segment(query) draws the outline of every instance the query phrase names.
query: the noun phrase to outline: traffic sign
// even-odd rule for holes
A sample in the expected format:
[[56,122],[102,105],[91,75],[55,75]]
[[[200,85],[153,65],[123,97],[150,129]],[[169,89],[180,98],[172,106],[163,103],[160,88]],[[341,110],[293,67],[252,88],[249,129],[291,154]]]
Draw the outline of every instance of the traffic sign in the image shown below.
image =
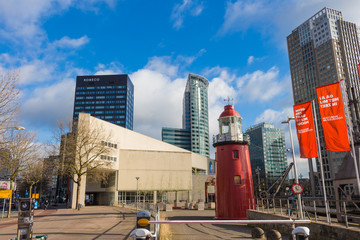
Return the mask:
[[12,190],[0,190],[0,199],[3,198],[11,198],[12,192]]
[[37,194],[32,194],[32,198],[38,199],[39,197],[39,193],[35,193]]
[[5,182],[4,181],[1,185],[1,189],[4,190],[8,189],[7,188],[7,183]]
[[296,183],[292,185],[292,190],[294,194],[300,194],[302,193],[304,189],[302,185],[298,183]]

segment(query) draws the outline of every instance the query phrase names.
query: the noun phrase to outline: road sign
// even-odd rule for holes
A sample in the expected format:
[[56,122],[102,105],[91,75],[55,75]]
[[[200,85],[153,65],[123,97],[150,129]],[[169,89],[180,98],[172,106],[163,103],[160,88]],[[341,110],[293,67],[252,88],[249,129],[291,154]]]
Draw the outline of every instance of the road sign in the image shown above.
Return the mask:
[[38,199],[39,197],[39,193],[35,193],[37,194],[32,194],[32,198]]
[[12,190],[0,190],[0,199],[3,198],[11,198]]
[[304,190],[302,185],[298,183],[296,183],[292,185],[292,190],[294,194],[301,194],[303,191]]
[[7,188],[7,183],[5,182],[4,181],[1,185],[1,189],[4,190],[8,189]]

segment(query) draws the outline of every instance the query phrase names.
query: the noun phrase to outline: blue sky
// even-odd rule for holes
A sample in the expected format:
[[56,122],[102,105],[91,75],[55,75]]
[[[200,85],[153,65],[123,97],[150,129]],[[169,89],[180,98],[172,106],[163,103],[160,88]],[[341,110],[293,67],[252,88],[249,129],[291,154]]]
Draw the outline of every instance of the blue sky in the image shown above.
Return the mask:
[[[39,141],[45,142],[51,135],[50,130],[56,126],[56,119],[64,120],[72,116],[75,81],[77,75],[82,75],[124,73],[129,74],[135,86],[134,130],[159,139],[161,138],[161,127],[181,127],[182,99],[188,72],[202,75],[210,81],[209,98],[210,135],[217,134],[217,119],[221,112],[225,103],[223,99],[229,96],[235,98],[235,108],[243,118],[243,129],[264,121],[273,122],[275,126],[285,128],[288,147],[289,141],[287,128],[280,123],[288,117],[292,115],[292,94],[286,41],[286,37],[296,27],[325,6],[331,7],[342,11],[344,19],[359,24],[360,18],[357,11],[360,7],[360,2],[356,0],[302,0],[273,1],[259,0],[218,1],[184,0],[155,1],[135,0],[91,0],[85,1],[63,0],[16,0],[0,2],[0,70],[5,71],[17,69],[21,76],[22,106],[19,118],[27,129],[38,131]],[[307,160],[299,158],[301,174],[307,175]]]

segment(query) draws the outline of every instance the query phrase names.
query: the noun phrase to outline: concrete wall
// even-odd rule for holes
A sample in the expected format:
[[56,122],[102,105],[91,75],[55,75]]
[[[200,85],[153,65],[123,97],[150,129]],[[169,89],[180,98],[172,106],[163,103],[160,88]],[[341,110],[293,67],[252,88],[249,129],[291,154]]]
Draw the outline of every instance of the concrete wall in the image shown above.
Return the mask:
[[188,152],[179,153],[181,152],[154,151],[144,150],[121,150],[119,157],[119,168],[118,191],[131,191],[136,190],[136,183],[137,185],[136,177],[139,177],[138,184],[139,190],[161,190],[165,191],[178,190],[191,190],[192,188],[191,175],[192,177],[191,168],[192,164],[191,154]]
[[[344,239],[342,240],[351,239],[360,239],[360,229],[348,229],[344,226],[342,226],[335,224],[330,225],[325,223],[318,223],[312,222],[309,224],[301,224],[301,226],[307,226],[310,230],[310,239],[323,240],[333,240]],[[289,219],[288,217],[275,215],[267,213],[250,210],[247,210],[247,218],[250,220],[280,220]],[[290,224],[257,224],[256,226],[261,228],[267,230],[275,229],[282,233],[291,234],[292,229]]]

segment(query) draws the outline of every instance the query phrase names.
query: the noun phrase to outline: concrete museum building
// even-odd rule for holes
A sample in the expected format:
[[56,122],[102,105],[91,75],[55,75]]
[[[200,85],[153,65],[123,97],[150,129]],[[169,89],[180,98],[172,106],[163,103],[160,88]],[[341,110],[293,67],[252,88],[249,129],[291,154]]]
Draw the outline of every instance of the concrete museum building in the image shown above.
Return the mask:
[[[209,158],[144,135],[97,118],[93,117],[86,113],[80,113],[78,119],[78,125],[86,126],[89,130],[97,128],[101,130],[104,136],[110,136],[105,143],[110,149],[106,156],[100,155],[99,161],[105,160],[113,162],[109,168],[111,172],[109,180],[105,182],[91,182],[83,175],[80,190],[79,204],[93,204],[110,205],[120,203],[128,203],[136,201],[136,194],[138,189],[140,197],[139,201],[153,202],[154,203],[162,201],[166,202],[175,201],[204,199],[202,188],[204,188],[202,183],[207,182],[206,178],[212,176],[197,176],[192,174],[193,169],[208,173]],[[70,186],[72,208],[76,208],[76,199],[77,185],[73,182]],[[197,177],[204,179],[200,182]]]

